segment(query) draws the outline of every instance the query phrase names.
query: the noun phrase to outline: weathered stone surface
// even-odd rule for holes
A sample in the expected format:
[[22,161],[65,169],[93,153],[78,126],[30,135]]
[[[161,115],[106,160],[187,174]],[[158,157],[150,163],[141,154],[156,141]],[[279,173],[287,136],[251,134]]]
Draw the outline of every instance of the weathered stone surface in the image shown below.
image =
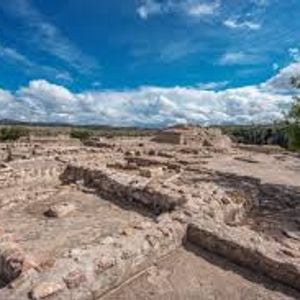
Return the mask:
[[107,256],[103,255],[98,261],[96,267],[96,272],[99,273],[100,273],[109,269],[113,267],[116,263],[115,259],[113,257],[106,255]]
[[20,247],[20,246],[13,242],[5,241],[4,242],[0,242],[0,278],[2,282],[8,283],[15,279],[22,273],[23,265],[25,260],[25,256],[23,251]]
[[61,218],[66,216],[75,211],[76,209],[75,205],[71,203],[60,203],[52,206],[44,212],[45,216],[53,218]]
[[79,287],[84,283],[88,280],[87,279],[86,276],[82,270],[78,269],[68,273],[64,278],[64,281],[68,289],[74,289]]
[[[182,241],[187,238],[204,247],[250,269],[259,270],[273,278],[269,286],[281,289],[279,282],[298,282],[296,271],[299,264],[299,205],[300,159],[294,154],[282,153],[280,159],[271,153],[266,154],[231,147],[230,143],[218,130],[184,127],[175,129],[183,131],[183,144],[155,143],[148,137],[102,138],[98,141],[108,144],[87,147],[79,143],[71,146],[62,142],[39,143],[33,154],[31,142],[11,144],[13,161],[6,163],[7,167],[0,170],[0,221],[6,232],[0,233],[0,243],[16,243],[27,254],[22,264],[15,258],[5,267],[13,265],[20,274],[12,276],[9,283],[0,279],[0,300],[28,300],[28,295],[33,289],[46,299],[65,300],[84,300],[101,298],[110,290],[118,287],[140,272],[155,269],[162,257],[168,257],[182,245]],[[135,287],[142,295],[150,299],[170,299],[176,295],[178,299],[211,298],[227,299],[241,288],[233,283],[235,270],[230,262],[225,263],[231,271],[225,274],[231,284],[222,286],[224,280],[204,275],[201,278],[203,263],[196,263],[200,257],[195,256],[188,266],[182,260],[181,265],[186,267],[183,274],[177,270],[174,274],[160,270],[150,273],[149,279],[160,292],[156,294],[145,294],[143,285]],[[247,299],[276,299],[277,293],[270,289],[265,298],[255,293],[245,294]],[[206,261],[206,274],[217,267],[214,259]],[[6,143],[0,146],[0,164],[6,156]],[[193,285],[199,283],[199,276],[202,280],[199,289],[193,294],[189,293]],[[191,226],[196,223],[201,229],[199,234],[192,233]],[[178,294],[167,293],[172,285],[176,286]],[[245,277],[244,288],[252,287],[252,283]],[[54,217],[45,219],[44,214],[48,209]],[[253,163],[235,157],[251,158],[257,162]],[[62,290],[54,288],[57,283],[63,286]],[[209,147],[202,146],[205,140],[209,141]],[[176,281],[166,285],[171,277]],[[261,282],[268,287],[264,276]],[[145,169],[149,173],[141,176]]]
[[164,172],[162,167],[158,167],[154,168],[144,168],[140,169],[140,175],[144,177],[151,178],[158,178],[164,175]]
[[20,276],[8,284],[10,289],[19,290],[27,290],[31,288],[33,282],[37,280],[38,280],[39,274],[35,269],[32,268],[28,270],[23,272],[22,273]]
[[57,294],[62,291],[65,287],[63,283],[57,282],[42,282],[33,287],[29,294],[30,299],[35,300],[45,299],[51,296],[53,296]]
[[300,290],[300,267],[299,260],[286,255],[284,256],[277,253],[276,248],[273,241],[267,241],[255,234],[254,232],[247,229],[229,227],[206,220],[205,222],[194,222],[188,225],[187,234],[187,240],[192,243],[214,253],[221,255],[234,262],[240,265],[251,268],[254,272],[260,272],[270,277],[294,288]]
[[87,167],[74,165],[69,165],[61,176],[61,180],[66,183],[76,182],[82,180],[86,185],[97,188],[99,193],[104,196],[113,197],[121,201],[132,202],[138,203],[150,208],[151,209],[156,212],[171,211],[177,206],[183,205],[187,200],[185,196],[175,191],[171,193],[167,187],[163,188],[158,186],[156,188],[148,185],[148,181],[146,181],[142,178],[137,176],[132,176],[107,169],[108,168],[101,168],[95,169]]
[[165,129],[158,133],[156,137],[152,138],[154,142],[170,144],[179,145],[186,145],[193,146],[198,144],[204,147],[211,147],[217,149],[227,149],[231,147],[231,141],[229,137],[223,135],[220,130],[216,129],[207,128],[203,128],[191,126],[182,127],[174,126],[176,127]]

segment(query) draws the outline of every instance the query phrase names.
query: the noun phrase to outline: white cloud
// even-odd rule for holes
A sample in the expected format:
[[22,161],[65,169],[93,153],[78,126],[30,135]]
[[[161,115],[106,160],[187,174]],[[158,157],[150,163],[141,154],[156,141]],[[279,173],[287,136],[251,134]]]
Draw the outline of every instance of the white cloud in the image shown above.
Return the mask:
[[59,81],[65,82],[69,82],[73,81],[73,80],[69,72],[56,69],[56,68],[36,63],[32,61],[26,56],[15,49],[0,44],[0,61],[2,60],[6,63],[11,63],[16,65],[22,69],[22,71],[31,75],[41,75],[55,79]]
[[261,58],[256,55],[239,51],[237,52],[228,52],[226,53],[220,58],[219,63],[221,65],[251,65],[256,64],[261,61]]
[[214,15],[219,7],[219,2],[214,2],[212,3],[198,3],[190,5],[187,6],[186,10],[189,15],[198,17],[208,15]]
[[251,0],[251,2],[252,2],[258,6],[263,6],[263,7],[268,5],[270,1],[271,0]]
[[4,8],[9,13],[20,19],[23,23],[23,27],[29,31],[30,39],[26,41],[34,45],[39,49],[59,59],[75,69],[79,72],[88,72],[99,67],[97,62],[92,58],[86,55],[66,37],[61,33],[59,29],[49,22],[42,13],[27,0],[16,0],[11,3],[5,3]]
[[57,80],[67,82],[73,82],[73,79],[70,73],[66,71],[61,71],[63,72],[58,72],[55,77]]
[[4,46],[0,44],[0,58],[5,59],[7,59],[15,61],[16,63],[20,63],[30,67],[32,66],[32,62],[25,56],[14,49],[7,47]]
[[180,0],[178,1],[174,0],[170,0],[162,2],[155,0],[141,0],[137,10],[138,15],[143,19],[146,19],[153,15],[165,14],[170,13],[183,14],[194,17],[202,17],[214,15],[217,11],[220,5],[219,0],[214,1],[194,0]]
[[254,22],[250,21],[242,21],[240,22],[235,19],[228,19],[223,22],[223,24],[227,27],[233,29],[243,29],[258,30],[261,28],[261,24],[259,23]]
[[[169,88],[148,86],[130,90],[116,91],[112,90],[96,91],[90,91],[79,93],[74,93],[64,87],[50,83],[44,80],[31,81],[28,86],[24,87],[13,93],[0,89],[0,118],[9,118],[34,121],[55,122],[69,122],[90,124],[94,123],[121,126],[161,126],[185,122],[209,124],[269,122],[283,117],[283,113],[288,109],[292,100],[291,95],[286,93],[291,75],[300,71],[300,64],[293,64],[279,72],[276,76],[261,85],[227,89],[218,91],[206,90],[200,87],[173,87]],[[283,94],[282,84],[285,89]]]
[[279,64],[277,63],[273,63],[272,66],[273,70],[276,71],[280,68]]
[[290,93],[291,91],[291,78],[300,75],[300,64],[299,62],[295,62],[280,70],[279,73],[261,85],[263,86],[263,87],[274,91],[274,90],[286,93]]
[[289,51],[289,54],[292,59],[297,62],[299,62],[300,60],[300,49],[298,48],[291,48],[287,51]]
[[186,40],[172,41],[174,42],[165,43],[159,50],[159,60],[165,62],[172,62],[185,57],[191,54],[197,53],[201,47],[200,45],[191,41],[187,39]]
[[203,45],[196,40],[191,37],[174,38],[174,39],[166,40],[158,40],[154,43],[147,41],[139,44],[133,49],[131,54],[136,58],[147,58],[147,62],[151,56],[152,61],[155,62],[171,63],[185,58],[191,55],[195,54],[199,52],[203,49]]
[[199,89],[206,90],[217,90],[225,88],[227,85],[228,87],[229,81],[222,81],[220,82],[213,82],[201,83],[197,84],[197,86]]
[[139,16],[143,19],[146,19],[150,16],[148,15],[158,14],[162,12],[162,4],[159,3],[154,0],[144,0],[142,5],[141,5],[137,8],[137,12]]
[[14,100],[14,96],[8,91],[1,89],[0,90],[0,105],[1,105],[0,107],[2,108],[2,105],[6,105],[8,103],[13,101]]

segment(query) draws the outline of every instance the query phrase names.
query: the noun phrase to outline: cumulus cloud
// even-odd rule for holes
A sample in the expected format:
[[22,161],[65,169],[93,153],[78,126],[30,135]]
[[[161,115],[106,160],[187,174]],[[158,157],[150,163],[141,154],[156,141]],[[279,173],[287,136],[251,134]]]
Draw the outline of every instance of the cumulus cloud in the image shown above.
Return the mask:
[[218,82],[209,82],[196,84],[199,89],[206,90],[217,90],[225,88],[229,83],[229,81],[222,81]]
[[300,75],[300,64],[299,62],[295,62],[280,70],[277,75],[276,75],[261,85],[263,86],[263,87],[268,89],[271,90],[283,93],[287,93],[296,92],[292,90],[291,89],[291,78]]
[[163,87],[147,86],[129,90],[120,90],[88,91],[80,93],[74,93],[65,87],[53,84],[45,80],[39,80],[31,81],[28,86],[21,88],[14,93],[0,89],[0,118],[8,118],[20,120],[52,122],[59,122],[89,124],[104,124],[116,126],[139,126],[146,127],[165,126],[178,123],[225,124],[267,123],[282,118],[292,101],[291,95],[286,92],[290,88],[289,81],[291,76],[300,72],[300,64],[295,63],[282,70],[274,77],[260,85],[226,89],[217,91],[211,90],[206,90],[202,87],[175,87],[167,88]]

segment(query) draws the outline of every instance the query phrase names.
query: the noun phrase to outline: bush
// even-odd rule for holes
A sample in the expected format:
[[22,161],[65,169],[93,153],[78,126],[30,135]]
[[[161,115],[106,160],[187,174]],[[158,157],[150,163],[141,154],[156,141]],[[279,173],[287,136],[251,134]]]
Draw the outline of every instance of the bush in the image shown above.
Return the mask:
[[83,141],[88,139],[92,136],[92,132],[91,131],[83,130],[72,130],[70,134],[71,139],[72,138],[75,138],[80,140]]
[[292,150],[299,150],[300,148],[300,125],[295,123],[290,125],[288,129],[289,141],[289,149]]
[[[290,110],[288,115],[289,131],[288,129],[290,144],[290,148],[293,150],[299,150],[300,148],[300,97],[294,97],[294,102],[293,102]],[[299,89],[300,89],[300,77],[293,77],[291,81],[293,87]]]
[[2,127],[0,131],[0,141],[15,141],[22,137],[29,136],[29,131],[27,128],[21,127]]

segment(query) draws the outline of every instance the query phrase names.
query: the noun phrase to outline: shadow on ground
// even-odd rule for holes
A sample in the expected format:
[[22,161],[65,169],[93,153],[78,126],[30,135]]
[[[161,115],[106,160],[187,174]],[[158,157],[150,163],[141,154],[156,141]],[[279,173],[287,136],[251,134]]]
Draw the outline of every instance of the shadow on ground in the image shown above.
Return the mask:
[[[296,299],[300,299],[300,293],[297,291],[289,287],[279,283],[271,279],[256,271],[255,272],[249,269],[242,267],[227,260],[227,259],[212,253],[198,247],[196,247],[188,242],[184,242],[183,246],[185,250],[194,254],[200,257],[205,260],[210,264],[215,265],[228,272],[235,273],[249,281],[250,281],[256,284],[263,285],[267,290],[274,291],[282,293],[288,296]],[[252,297],[245,297],[245,299],[252,299]],[[254,299],[258,299],[256,294]]]
[[300,186],[291,186],[278,184],[262,183],[260,179],[247,176],[240,176],[236,174],[224,172],[206,170],[206,176],[202,179],[197,179],[197,181],[213,181],[218,185],[232,192],[238,192],[244,195],[252,202],[251,208],[247,214],[245,219],[241,225],[246,225],[258,232],[268,235],[277,240],[280,240],[287,237],[296,240],[300,243]]

